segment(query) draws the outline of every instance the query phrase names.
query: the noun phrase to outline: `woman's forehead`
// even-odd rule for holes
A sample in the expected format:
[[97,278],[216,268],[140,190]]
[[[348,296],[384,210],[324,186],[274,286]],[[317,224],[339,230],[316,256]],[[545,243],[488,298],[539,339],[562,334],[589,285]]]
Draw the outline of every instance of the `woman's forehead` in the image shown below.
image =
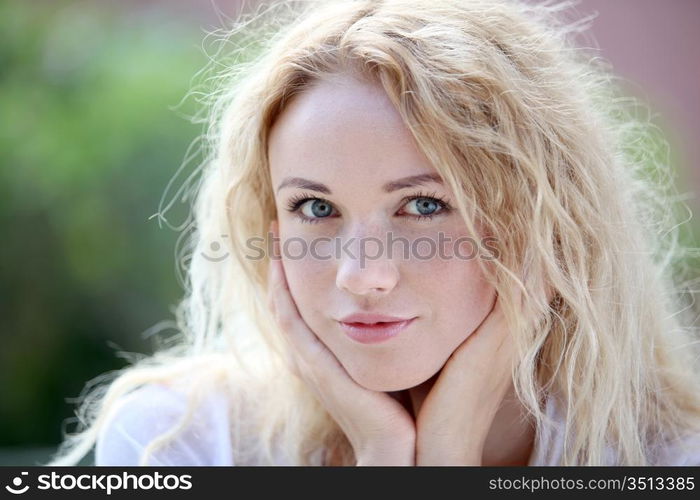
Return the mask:
[[347,75],[337,75],[331,78],[318,81],[292,98],[277,118],[271,130],[272,136],[280,129],[295,131],[300,134],[317,133],[321,131],[332,133],[349,124],[361,125],[365,127],[397,128],[403,125],[401,118],[385,91],[379,84],[364,82]]
[[294,98],[281,114],[270,133],[268,144],[272,176],[280,179],[287,176],[312,177],[317,180],[346,176],[350,173],[356,176],[369,177],[382,184],[404,177],[435,172],[426,157],[418,148],[413,137],[383,89],[363,82],[348,80],[342,81],[321,82]]

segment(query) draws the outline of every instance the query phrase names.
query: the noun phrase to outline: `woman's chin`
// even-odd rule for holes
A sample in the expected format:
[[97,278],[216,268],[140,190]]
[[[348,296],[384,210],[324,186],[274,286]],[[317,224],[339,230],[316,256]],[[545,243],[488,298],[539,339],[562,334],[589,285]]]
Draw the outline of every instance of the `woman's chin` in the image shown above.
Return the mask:
[[417,386],[429,380],[439,370],[439,366],[437,370],[428,370],[424,373],[419,373],[415,372],[409,373],[404,376],[396,376],[396,374],[366,373],[351,374],[351,376],[357,384],[369,390],[381,392],[394,392],[406,390]]

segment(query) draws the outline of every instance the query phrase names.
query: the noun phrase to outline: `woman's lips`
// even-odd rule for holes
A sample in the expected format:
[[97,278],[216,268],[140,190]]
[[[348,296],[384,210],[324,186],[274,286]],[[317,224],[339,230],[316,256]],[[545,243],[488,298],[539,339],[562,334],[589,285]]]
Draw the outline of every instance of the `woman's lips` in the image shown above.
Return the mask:
[[360,343],[369,344],[384,342],[394,337],[407,328],[417,318],[412,318],[407,320],[392,322],[382,322],[370,324],[366,323],[349,323],[338,321],[345,333],[352,339]]

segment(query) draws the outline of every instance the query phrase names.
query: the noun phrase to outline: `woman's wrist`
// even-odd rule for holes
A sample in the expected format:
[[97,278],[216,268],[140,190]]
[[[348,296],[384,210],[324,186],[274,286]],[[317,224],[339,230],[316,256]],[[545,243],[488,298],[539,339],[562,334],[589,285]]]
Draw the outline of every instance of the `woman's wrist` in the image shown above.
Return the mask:
[[398,445],[394,444],[390,446],[373,446],[364,450],[357,454],[357,466],[410,466],[415,465],[415,442]]
[[429,452],[416,453],[416,454],[416,465],[425,466],[480,466],[482,463],[480,454],[472,453],[467,454],[463,453],[455,453],[446,452],[441,453]]
[[435,441],[428,443],[422,442],[419,440],[416,447],[415,456],[415,461],[416,465],[435,466],[443,465],[448,466],[479,466],[482,462],[482,455],[483,445],[478,445],[466,447],[462,446],[455,446],[459,440],[453,440],[449,442],[441,441]]

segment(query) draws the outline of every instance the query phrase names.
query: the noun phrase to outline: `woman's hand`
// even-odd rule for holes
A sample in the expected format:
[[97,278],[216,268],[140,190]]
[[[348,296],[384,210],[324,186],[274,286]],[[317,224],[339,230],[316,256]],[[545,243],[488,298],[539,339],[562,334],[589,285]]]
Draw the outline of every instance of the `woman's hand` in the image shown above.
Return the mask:
[[[413,419],[400,403],[386,393],[369,390],[357,384],[348,374],[336,358],[311,330],[300,315],[290,293],[281,259],[270,259],[268,303],[290,347],[292,369],[315,393],[322,404],[338,424],[350,441],[359,465],[415,465],[415,425]],[[276,220],[269,227],[275,237],[275,255],[279,257]]]
[[497,296],[491,311],[477,329],[452,353],[420,407],[416,422],[417,431],[416,442],[416,465],[480,465],[485,441],[497,412],[512,383],[511,366],[514,356],[513,344],[508,337],[504,314]]

